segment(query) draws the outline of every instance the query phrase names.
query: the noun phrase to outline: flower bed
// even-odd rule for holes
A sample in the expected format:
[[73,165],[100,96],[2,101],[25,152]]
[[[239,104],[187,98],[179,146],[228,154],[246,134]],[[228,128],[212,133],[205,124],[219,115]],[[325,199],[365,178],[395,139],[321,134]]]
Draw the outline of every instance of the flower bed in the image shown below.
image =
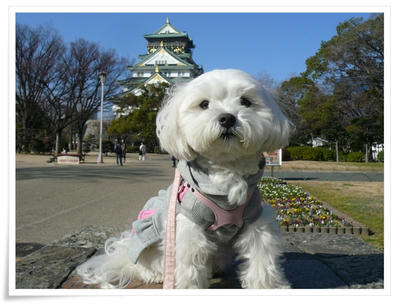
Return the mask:
[[258,186],[264,202],[268,202],[277,211],[277,219],[283,228],[287,228],[287,231],[312,232],[346,233],[357,234],[362,234],[366,233],[366,229],[352,226],[354,225],[343,217],[337,216],[330,210],[319,200],[304,191],[301,187],[284,183],[283,181],[275,178],[262,178]]

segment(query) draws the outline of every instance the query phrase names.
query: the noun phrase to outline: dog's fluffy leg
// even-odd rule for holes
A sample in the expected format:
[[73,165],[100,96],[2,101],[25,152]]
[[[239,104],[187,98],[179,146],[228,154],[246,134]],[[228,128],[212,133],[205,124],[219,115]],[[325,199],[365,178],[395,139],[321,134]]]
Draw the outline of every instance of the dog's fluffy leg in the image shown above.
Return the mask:
[[203,288],[208,288],[212,270],[212,265],[211,260],[214,256],[217,248],[205,235],[204,230],[181,214],[177,214],[176,257],[175,282],[175,288],[184,288],[188,289]]
[[239,276],[243,288],[291,288],[285,277],[281,267],[281,258],[283,241],[281,235],[279,227],[275,219],[275,211],[270,206],[264,206],[262,215],[257,221],[245,227],[243,231],[239,236],[235,244],[235,248],[238,253],[238,259],[243,261],[239,267]]
[[111,238],[106,241],[105,246],[105,254],[98,255],[93,257],[78,267],[77,271],[85,284],[99,284],[100,288],[124,288],[133,280],[137,279],[146,283],[155,282],[157,283],[162,282],[162,249],[160,245],[153,245],[144,250],[137,264],[133,264],[128,257],[128,250],[131,231],[124,231],[119,238]]

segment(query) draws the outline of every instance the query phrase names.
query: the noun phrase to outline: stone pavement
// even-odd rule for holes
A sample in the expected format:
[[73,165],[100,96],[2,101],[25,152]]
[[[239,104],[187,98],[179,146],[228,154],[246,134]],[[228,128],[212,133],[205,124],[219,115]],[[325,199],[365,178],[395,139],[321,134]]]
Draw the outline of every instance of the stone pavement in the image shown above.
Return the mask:
[[[286,242],[285,247],[283,269],[293,289],[321,289],[348,288],[353,289],[384,288],[383,275],[383,253],[365,243],[359,237],[350,234],[340,235],[320,233],[285,233]],[[17,250],[16,277],[16,289],[32,288],[85,289],[98,287],[83,284],[74,271],[77,265],[85,261],[102,248],[105,238],[118,235],[115,228],[90,226],[44,246],[28,244],[20,244]],[[225,288],[229,289],[241,288],[235,274],[234,265],[227,274],[217,275],[212,279],[211,288]],[[162,284],[154,284],[146,285],[138,281],[131,283],[128,289],[162,289]]]

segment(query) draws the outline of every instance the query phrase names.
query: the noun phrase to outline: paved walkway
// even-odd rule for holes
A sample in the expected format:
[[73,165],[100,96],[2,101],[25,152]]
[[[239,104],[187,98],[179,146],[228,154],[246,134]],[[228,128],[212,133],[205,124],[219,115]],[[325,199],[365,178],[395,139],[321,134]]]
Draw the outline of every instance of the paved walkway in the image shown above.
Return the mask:
[[[58,165],[46,163],[47,156],[34,160],[17,158],[16,167],[16,229],[17,251],[17,288],[85,288],[74,276],[74,268],[92,255],[101,247],[107,237],[123,230],[130,228],[130,224],[149,197],[156,195],[158,189],[165,189],[171,182],[173,175],[172,164],[167,155],[149,155],[147,161],[139,161],[131,154],[125,166],[117,166],[113,157],[106,157],[103,164],[95,164],[96,156],[88,156],[87,163],[76,166]],[[317,233],[286,233],[286,237],[284,270],[293,288],[383,288],[383,254],[352,234],[340,235]],[[233,268],[232,273],[213,280],[213,288],[239,288]],[[300,177],[322,179],[308,172],[306,177],[300,172],[280,172],[287,179],[295,179]],[[135,282],[131,288],[160,288],[160,286],[148,286]],[[334,174],[324,173],[325,177],[333,178]]]
[[[114,157],[105,157],[103,164],[96,164],[97,155],[93,154],[86,157],[86,164],[76,165],[59,165],[52,163],[45,163],[49,156],[41,156],[17,155],[16,170],[16,242],[33,242],[46,244],[73,232],[83,226],[91,225],[100,226],[113,226],[120,230],[128,229],[132,221],[149,198],[156,195],[159,189],[166,189],[172,180],[174,169],[168,155],[149,154],[147,161],[137,161],[137,154],[129,154],[125,165],[121,167],[116,165]],[[289,180],[383,181],[383,173],[369,172],[334,172],[276,171],[274,176]],[[264,175],[271,174],[267,168]]]
[[90,225],[101,226],[113,226],[120,230],[128,229],[131,223],[136,217],[146,201],[151,197],[157,195],[159,189],[167,189],[173,178],[173,168],[168,155],[157,155],[149,154],[146,161],[138,161],[135,155],[129,155],[124,166],[116,166],[114,157],[104,157],[104,164],[96,165],[96,155],[86,158],[87,163],[78,165],[59,165],[51,163],[45,163],[48,157],[32,159],[27,158],[17,159],[16,166],[16,242],[33,242],[46,244],[60,238],[84,226]]

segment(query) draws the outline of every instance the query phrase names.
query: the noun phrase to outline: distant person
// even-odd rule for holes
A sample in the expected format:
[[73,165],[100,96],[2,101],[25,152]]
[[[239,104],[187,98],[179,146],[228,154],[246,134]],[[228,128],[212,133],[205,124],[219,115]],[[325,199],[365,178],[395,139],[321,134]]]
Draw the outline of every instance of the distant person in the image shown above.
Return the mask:
[[173,155],[171,158],[173,164],[172,167],[175,168],[176,166],[176,159]]
[[114,151],[116,156],[116,161],[117,165],[123,165],[122,160],[123,152],[121,143],[121,139],[119,138],[118,137],[115,141],[114,147]]
[[139,148],[139,160],[145,160],[146,154],[146,145],[142,142]]
[[124,161],[123,161],[125,164],[126,160],[127,146],[125,140],[123,139],[121,140],[122,156]]

